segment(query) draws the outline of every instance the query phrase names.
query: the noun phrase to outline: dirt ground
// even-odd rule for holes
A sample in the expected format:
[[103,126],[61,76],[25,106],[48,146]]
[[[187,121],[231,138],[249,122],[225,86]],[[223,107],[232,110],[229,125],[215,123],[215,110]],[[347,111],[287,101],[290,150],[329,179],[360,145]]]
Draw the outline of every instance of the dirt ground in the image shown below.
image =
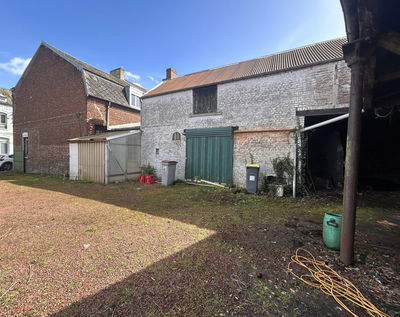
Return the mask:
[[[391,316],[400,316],[400,192],[365,192],[360,194],[357,223],[355,266],[343,267],[338,260],[338,252],[327,249],[322,243],[322,220],[325,212],[341,212],[341,193],[325,193],[297,201],[237,193],[227,190],[181,185],[164,188],[158,185],[143,185],[133,182],[105,186],[81,182],[70,182],[57,177],[34,175],[0,174],[0,316],[217,316],[346,316],[345,312],[332,298],[292,277],[287,271],[287,265],[298,246],[307,249],[355,284],[372,303]],[[363,310],[354,309],[361,316],[367,315]]]

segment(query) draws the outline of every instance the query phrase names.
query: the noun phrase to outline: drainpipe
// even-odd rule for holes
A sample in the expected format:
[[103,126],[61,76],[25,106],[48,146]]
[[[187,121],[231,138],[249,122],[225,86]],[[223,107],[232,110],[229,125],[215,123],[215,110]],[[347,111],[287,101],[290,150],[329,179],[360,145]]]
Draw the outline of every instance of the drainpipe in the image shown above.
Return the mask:
[[295,132],[294,143],[294,151],[293,168],[293,198],[296,198],[296,192],[297,174],[297,143],[296,136],[298,135],[300,135]]
[[111,102],[109,101],[107,106],[106,107],[106,131],[109,131],[109,121],[110,116],[109,111],[111,110],[109,110],[111,106]]

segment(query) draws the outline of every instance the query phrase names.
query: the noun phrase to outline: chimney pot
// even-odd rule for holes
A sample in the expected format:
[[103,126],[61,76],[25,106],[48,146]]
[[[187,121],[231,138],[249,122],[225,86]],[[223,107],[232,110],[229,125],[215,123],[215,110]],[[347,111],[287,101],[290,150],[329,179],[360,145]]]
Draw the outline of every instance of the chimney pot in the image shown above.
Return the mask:
[[124,76],[125,71],[124,71],[123,67],[119,67],[119,68],[112,70],[110,72],[111,75],[119,79],[123,80],[125,79]]
[[174,69],[170,68],[169,67],[166,71],[166,80],[168,80],[173,79],[178,77],[177,73]]

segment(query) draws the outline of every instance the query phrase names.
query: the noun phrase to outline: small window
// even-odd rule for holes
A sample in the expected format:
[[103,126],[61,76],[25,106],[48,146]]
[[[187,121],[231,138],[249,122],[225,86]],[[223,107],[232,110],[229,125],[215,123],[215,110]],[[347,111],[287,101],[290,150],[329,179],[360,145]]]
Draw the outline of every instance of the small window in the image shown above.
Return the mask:
[[107,127],[102,125],[95,125],[95,134],[99,134],[107,132]]
[[141,109],[141,99],[137,96],[135,96],[135,106],[140,109]]
[[8,154],[8,142],[1,142],[0,145],[0,154]]
[[7,97],[1,94],[0,95],[0,101],[3,102],[7,102]]
[[137,96],[133,94],[131,94],[131,101],[130,105],[133,107],[135,107],[141,109],[141,101],[140,97]]
[[205,87],[193,89],[193,114],[217,113],[217,85]]
[[181,134],[179,132],[175,132],[174,134],[173,132],[172,139],[174,141],[180,141],[181,139]]
[[6,125],[7,121],[7,115],[3,113],[0,113],[0,124],[2,125]]

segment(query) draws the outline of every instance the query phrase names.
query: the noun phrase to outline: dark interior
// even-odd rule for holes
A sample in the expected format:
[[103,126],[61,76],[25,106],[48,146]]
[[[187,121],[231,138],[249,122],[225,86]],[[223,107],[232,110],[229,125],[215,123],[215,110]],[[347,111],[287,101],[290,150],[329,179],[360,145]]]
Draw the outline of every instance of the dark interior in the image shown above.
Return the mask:
[[[394,107],[391,111],[379,113],[363,113],[359,177],[359,190],[396,190],[400,189],[400,107]],[[340,121],[308,131],[307,154],[306,183],[311,190],[328,189],[341,189],[343,186],[347,128],[347,118]],[[305,116],[305,127],[333,118],[337,115],[323,115],[319,116]]]

